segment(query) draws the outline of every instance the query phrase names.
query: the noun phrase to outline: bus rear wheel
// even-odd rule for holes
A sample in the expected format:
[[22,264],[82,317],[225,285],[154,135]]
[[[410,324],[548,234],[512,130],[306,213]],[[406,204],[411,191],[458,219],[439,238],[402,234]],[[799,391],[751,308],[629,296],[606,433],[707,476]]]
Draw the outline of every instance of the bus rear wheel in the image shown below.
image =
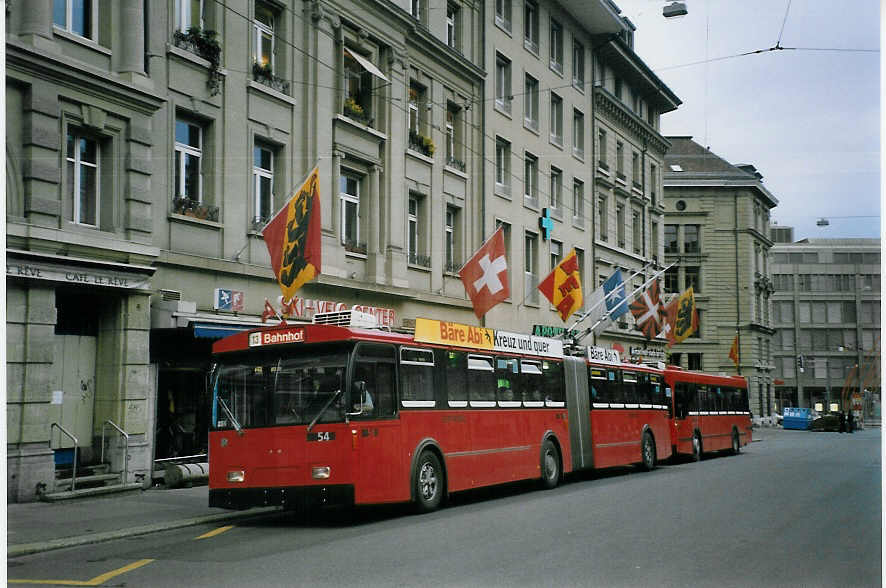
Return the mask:
[[741,447],[739,435],[737,431],[733,430],[732,437],[732,446],[731,451],[733,455],[738,455],[741,451]]
[[700,461],[702,458],[703,449],[701,437],[699,433],[695,433],[692,438],[692,457],[693,461]]
[[558,485],[560,478],[560,455],[558,450],[554,443],[549,439],[545,439],[542,445],[541,460],[542,485],[544,489],[553,489]]
[[420,513],[429,512],[438,508],[442,502],[444,478],[440,461],[432,451],[423,451],[419,458],[413,478],[416,508]]
[[650,471],[654,469],[656,465],[656,450],[654,441],[651,434],[648,431],[643,434],[642,445],[642,457],[641,466],[643,470]]

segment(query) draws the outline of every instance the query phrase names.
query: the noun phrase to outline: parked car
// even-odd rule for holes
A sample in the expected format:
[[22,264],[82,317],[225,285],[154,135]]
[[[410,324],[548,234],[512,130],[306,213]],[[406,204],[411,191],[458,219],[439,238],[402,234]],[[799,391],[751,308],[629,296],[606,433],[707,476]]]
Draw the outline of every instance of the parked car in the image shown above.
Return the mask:
[[830,413],[828,414],[822,415],[812,421],[810,426],[810,430],[815,431],[836,432],[840,431],[840,413]]

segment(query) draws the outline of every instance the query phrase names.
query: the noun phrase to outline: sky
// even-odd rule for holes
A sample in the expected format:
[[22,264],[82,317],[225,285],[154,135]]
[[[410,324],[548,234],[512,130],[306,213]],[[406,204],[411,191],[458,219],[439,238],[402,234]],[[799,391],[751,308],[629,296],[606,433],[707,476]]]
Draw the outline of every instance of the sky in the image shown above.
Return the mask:
[[[664,135],[688,135],[731,164],[752,163],[763,176],[764,184],[780,203],[770,212],[773,224],[795,227],[794,238],[881,237],[880,76],[880,2],[876,0],[684,0],[689,15],[668,19],[662,16],[663,0],[614,0],[635,26],[634,51],[684,103],[675,111],[661,116],[661,130]],[[731,58],[739,54],[775,47],[777,43],[785,49]],[[820,218],[829,219],[829,226],[817,226]],[[829,50],[793,50],[788,48]]]

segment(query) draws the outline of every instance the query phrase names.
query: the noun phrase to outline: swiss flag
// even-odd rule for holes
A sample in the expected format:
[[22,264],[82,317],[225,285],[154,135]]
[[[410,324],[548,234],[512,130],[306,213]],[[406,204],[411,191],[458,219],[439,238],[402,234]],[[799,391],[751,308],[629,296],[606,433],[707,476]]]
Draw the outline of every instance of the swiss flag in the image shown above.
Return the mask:
[[510,296],[504,240],[504,228],[500,226],[495,232],[477,251],[467,263],[459,270],[459,275],[470,298],[477,318],[482,318],[489,309]]

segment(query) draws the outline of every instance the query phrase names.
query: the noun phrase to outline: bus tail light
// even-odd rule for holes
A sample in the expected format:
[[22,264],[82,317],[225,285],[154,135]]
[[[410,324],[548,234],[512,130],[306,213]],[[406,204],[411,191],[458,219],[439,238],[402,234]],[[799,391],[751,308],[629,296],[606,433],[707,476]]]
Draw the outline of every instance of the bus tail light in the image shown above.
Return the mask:
[[242,470],[235,471],[228,471],[226,476],[228,482],[233,482],[240,483],[244,482],[245,478],[245,472]]
[[312,479],[328,479],[331,474],[331,468],[328,466],[313,466],[312,469]]

